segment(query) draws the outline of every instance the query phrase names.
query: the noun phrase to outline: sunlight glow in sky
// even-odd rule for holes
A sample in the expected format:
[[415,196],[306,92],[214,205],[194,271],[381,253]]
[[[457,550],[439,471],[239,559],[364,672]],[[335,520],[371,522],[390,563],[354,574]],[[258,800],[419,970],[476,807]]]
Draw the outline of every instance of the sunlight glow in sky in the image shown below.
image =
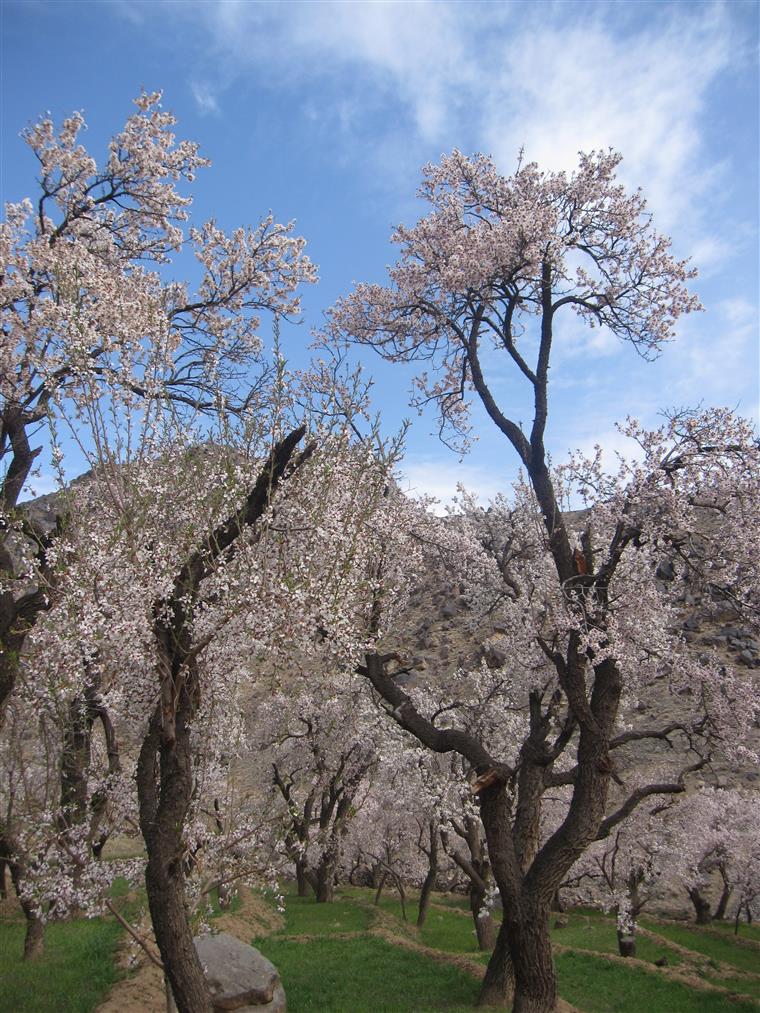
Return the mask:
[[[17,132],[48,109],[56,119],[81,108],[90,127],[84,141],[97,158],[141,89],[163,89],[165,106],[177,114],[179,135],[196,140],[213,164],[196,183],[194,216],[215,218],[226,228],[256,220],[271,208],[279,220],[295,219],[320,270],[321,284],[305,295],[304,323],[288,332],[286,352],[295,363],[306,360],[311,328],[320,326],[323,310],[357,281],[381,281],[395,254],[388,241],[393,224],[414,222],[423,209],[415,197],[422,165],[453,148],[490,153],[506,175],[514,169],[519,150],[545,168],[573,168],[578,150],[613,147],[624,154],[623,181],[646,192],[658,228],[673,235],[675,253],[692,257],[701,274],[694,284],[706,311],[681,322],[678,339],[651,365],[603,332],[585,330],[572,316],[561,325],[553,370],[549,446],[555,458],[600,441],[610,453],[622,444],[613,424],[630,414],[656,424],[658,409],[724,403],[757,420],[760,403],[758,308],[758,6],[753,0],[712,3],[467,2],[366,3],[142,2],[57,2],[1,0],[2,42],[0,189],[3,200],[17,200],[33,191],[34,161]],[[511,449],[478,413],[479,441],[464,463],[437,441],[434,418],[414,418],[405,471],[410,488],[447,497],[460,480],[487,496],[506,488],[516,471]],[[368,355],[363,358],[376,379],[376,404],[391,432],[405,415],[409,375]],[[514,388],[505,364],[494,360],[493,387],[508,404]]]

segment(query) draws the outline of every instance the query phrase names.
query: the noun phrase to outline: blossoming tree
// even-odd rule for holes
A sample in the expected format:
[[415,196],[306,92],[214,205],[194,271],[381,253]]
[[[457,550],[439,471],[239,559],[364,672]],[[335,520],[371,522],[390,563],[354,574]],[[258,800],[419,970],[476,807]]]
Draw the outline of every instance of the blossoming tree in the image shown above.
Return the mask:
[[[398,227],[393,238],[402,251],[386,286],[363,284],[330,311],[325,339],[360,342],[393,361],[424,361],[431,370],[418,379],[418,400],[438,406],[443,433],[467,436],[467,395],[477,396],[528,475],[514,522],[531,551],[505,558],[498,601],[507,662],[498,695],[523,717],[522,731],[493,720],[470,731],[452,709],[432,714],[397,682],[398,654],[391,649],[369,654],[361,670],[385,699],[395,720],[433,751],[457,751],[469,762],[505,917],[483,985],[481,1003],[505,1005],[514,980],[514,1009],[520,1013],[550,1013],[557,995],[548,928],[550,902],[570,867],[595,839],[608,833],[650,795],[683,789],[685,771],[676,769],[672,781],[637,784],[613,809],[607,807],[620,753],[645,740],[661,746],[681,734],[686,748],[707,725],[693,712],[683,722],[620,727],[621,702],[661,678],[680,696],[688,690],[713,713],[730,721],[742,689],[715,657],[699,663],[684,648],[672,602],[654,579],[660,548],[698,525],[697,507],[735,519],[755,510],[758,452],[750,429],[726,413],[674,420],[654,434],[630,428],[645,458],[608,479],[598,461],[577,460],[558,478],[550,469],[546,451],[551,353],[563,316],[573,312],[591,325],[604,327],[649,358],[672,336],[677,317],[700,306],[685,286],[694,271],[671,255],[669,240],[655,233],[641,193],[627,194],[614,178],[619,156],[609,153],[583,155],[576,173],[543,173],[534,165],[521,165],[509,179],[500,175],[489,158],[455,153],[426,168],[420,194],[432,207],[414,228]],[[486,360],[494,351],[506,359],[532,399],[534,419],[527,431],[500,402],[487,376]],[[716,538],[710,568],[724,587],[747,588],[748,553]],[[541,844],[542,798],[556,784],[572,787],[567,816]],[[574,531],[562,514],[566,483],[585,491],[589,511]],[[757,704],[748,690],[740,705],[746,715]],[[706,762],[703,752],[692,755],[694,765]]]
[[[39,530],[16,505],[42,448],[33,444],[40,425],[85,415],[102,392],[117,389],[140,401],[171,400],[176,410],[243,409],[254,399],[257,385],[247,368],[262,350],[258,332],[262,309],[284,315],[298,311],[298,286],[317,277],[291,224],[281,226],[269,215],[256,226],[226,234],[211,221],[187,228],[191,198],[180,191],[207,163],[193,142],[175,140],[173,116],[160,107],[161,93],[143,94],[136,100],[137,109],[111,141],[100,165],[79,141],[85,123],[79,112],[66,119],[59,130],[46,117],[23,133],[39,164],[38,190],[34,197],[6,207],[6,220],[0,227],[0,309],[3,340],[0,350],[0,565],[4,574],[0,595],[0,710],[11,691],[24,639],[40,611],[49,605],[51,588],[23,580],[34,560],[19,560],[16,531],[25,536],[25,555],[35,557],[42,574],[49,533]],[[189,248],[201,267],[197,288],[168,277],[173,257]]]

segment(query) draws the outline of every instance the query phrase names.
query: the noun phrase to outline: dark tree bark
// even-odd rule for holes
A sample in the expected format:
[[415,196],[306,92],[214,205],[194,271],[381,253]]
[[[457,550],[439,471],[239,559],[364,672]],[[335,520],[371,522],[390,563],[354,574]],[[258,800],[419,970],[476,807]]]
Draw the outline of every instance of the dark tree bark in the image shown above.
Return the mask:
[[44,951],[45,935],[45,924],[36,908],[25,897],[23,891],[23,881],[25,874],[24,863],[16,857],[17,853],[14,840],[4,831],[0,830],[0,858],[9,869],[14,889],[26,922],[23,956],[23,960],[33,960],[41,956]]
[[688,894],[695,911],[695,919],[697,924],[702,925],[708,925],[712,920],[712,915],[709,901],[701,894],[698,888],[694,887],[688,890]]
[[724,920],[731,895],[733,891],[725,866],[721,863],[718,867],[722,878],[723,886],[719,901],[713,916],[713,920]]
[[455,847],[449,846],[449,837],[445,830],[441,830],[441,839],[449,855],[468,878],[468,898],[479,948],[483,952],[491,951],[494,947],[497,935],[497,928],[487,904],[488,884],[493,882],[490,864],[478,821],[468,817],[461,821],[449,820],[457,836],[467,845],[467,855],[463,854]]
[[295,862],[297,889],[298,896],[302,898],[308,897],[310,893],[310,888],[306,872],[306,864],[305,860],[298,858]]
[[96,792],[87,805],[93,733],[96,723],[100,721],[105,740],[109,774],[117,774],[121,769],[117,738],[111,717],[100,696],[100,675],[92,669],[89,682],[82,695],[74,699],[69,706],[68,719],[64,727],[61,763],[61,808],[60,827],[62,832],[88,823],[90,845],[95,856],[99,856],[109,837],[108,828],[102,828],[102,820],[105,813],[108,799],[104,791]]
[[140,825],[147,849],[146,885],[150,912],[157,944],[179,1013],[211,1013],[212,1008],[202,968],[193,943],[193,936],[186,905],[183,831],[192,793],[192,760],[189,725],[196,709],[186,688],[181,691],[175,721],[175,736],[168,742],[162,734],[160,709],[154,715],[140,753],[137,778],[140,807]]
[[629,932],[625,933],[618,929],[617,934],[619,953],[621,957],[636,957],[636,945],[635,932],[633,929]]
[[499,929],[492,956],[488,963],[478,999],[478,1006],[488,1008],[505,1008],[511,1005],[514,994],[515,979],[509,944],[507,923],[505,920]]
[[[416,924],[418,928],[422,928],[426,920],[432,895],[436,885],[439,865],[438,854],[439,830],[437,821],[430,820],[428,826],[421,830],[419,845],[428,858],[428,868],[420,893],[418,912]],[[427,843],[423,840],[427,829]]]
[[334,877],[338,859],[338,855],[331,853],[323,855],[322,859],[317,867],[315,874],[315,898],[317,903],[331,903],[334,899]]
[[382,893],[387,880],[387,873],[383,872],[380,876],[375,893],[374,900],[374,905],[378,907]]

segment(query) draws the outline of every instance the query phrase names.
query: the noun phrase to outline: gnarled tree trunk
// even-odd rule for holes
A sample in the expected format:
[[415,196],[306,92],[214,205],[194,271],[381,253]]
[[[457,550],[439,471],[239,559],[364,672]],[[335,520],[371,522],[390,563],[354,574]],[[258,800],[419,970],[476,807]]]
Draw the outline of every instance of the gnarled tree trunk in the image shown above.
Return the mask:
[[137,779],[141,829],[147,848],[146,886],[150,912],[157,944],[179,1013],[211,1013],[212,1007],[201,964],[194,946],[185,896],[183,829],[192,794],[192,763],[189,726],[194,710],[186,685],[180,690],[173,741],[165,735],[161,726],[161,710],[157,709],[140,752]]

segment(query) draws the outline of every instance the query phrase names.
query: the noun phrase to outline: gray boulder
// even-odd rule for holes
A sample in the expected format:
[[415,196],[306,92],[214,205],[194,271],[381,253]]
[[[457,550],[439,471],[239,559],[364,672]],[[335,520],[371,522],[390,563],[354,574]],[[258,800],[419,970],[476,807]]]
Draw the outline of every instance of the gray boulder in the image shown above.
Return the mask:
[[208,934],[194,938],[194,944],[204,971],[211,995],[213,1010],[218,1011],[237,1011],[241,1013],[286,1013],[285,994],[276,967],[255,948],[242,942],[228,933],[222,933]]

